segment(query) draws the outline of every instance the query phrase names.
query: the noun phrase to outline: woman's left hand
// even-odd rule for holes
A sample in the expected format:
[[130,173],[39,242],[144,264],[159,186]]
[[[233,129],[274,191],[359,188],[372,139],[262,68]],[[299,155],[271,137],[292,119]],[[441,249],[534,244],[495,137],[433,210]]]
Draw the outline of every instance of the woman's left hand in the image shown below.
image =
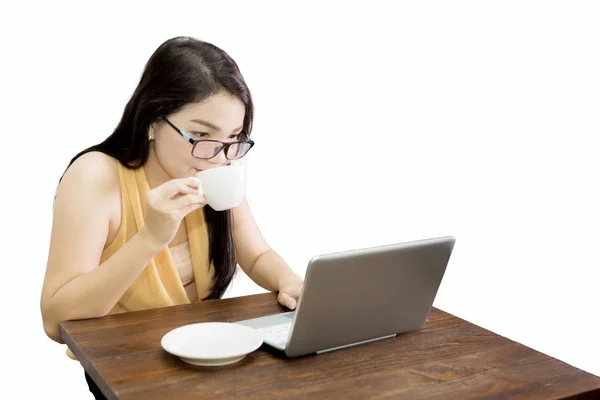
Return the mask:
[[303,284],[303,280],[298,274],[293,274],[281,280],[279,284],[279,289],[278,302],[282,305],[292,310],[296,308],[298,299],[299,299]]

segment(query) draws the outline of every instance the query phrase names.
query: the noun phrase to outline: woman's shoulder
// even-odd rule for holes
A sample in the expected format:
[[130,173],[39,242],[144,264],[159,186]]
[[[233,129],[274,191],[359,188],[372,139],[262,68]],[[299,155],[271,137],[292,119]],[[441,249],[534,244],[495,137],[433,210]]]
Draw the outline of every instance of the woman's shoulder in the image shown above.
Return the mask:
[[119,189],[119,178],[118,165],[119,161],[110,156],[98,151],[93,151],[84,154],[77,158],[67,169],[64,174],[59,187],[59,192],[63,189],[68,192],[86,192],[90,194],[101,195],[107,195]]
[[69,167],[64,176],[65,180],[69,174],[79,181],[85,181],[90,183],[111,186],[119,182],[118,165],[119,161],[113,157],[98,151],[93,151],[84,154],[76,159]]

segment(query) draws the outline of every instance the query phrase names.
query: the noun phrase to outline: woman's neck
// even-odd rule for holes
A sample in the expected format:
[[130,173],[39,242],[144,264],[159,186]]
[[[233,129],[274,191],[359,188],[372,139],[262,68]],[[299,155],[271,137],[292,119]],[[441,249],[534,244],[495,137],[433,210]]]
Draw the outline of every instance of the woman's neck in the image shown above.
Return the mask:
[[151,143],[149,155],[148,159],[144,166],[144,172],[150,189],[153,189],[163,184],[172,179],[167,173],[162,166],[159,161],[154,150],[154,145],[155,144]]

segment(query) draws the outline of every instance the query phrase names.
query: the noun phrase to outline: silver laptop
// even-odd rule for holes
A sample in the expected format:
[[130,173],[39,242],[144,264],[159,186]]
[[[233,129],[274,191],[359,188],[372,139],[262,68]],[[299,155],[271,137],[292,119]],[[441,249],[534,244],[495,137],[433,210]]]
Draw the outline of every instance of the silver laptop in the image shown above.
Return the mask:
[[329,254],[313,257],[308,264],[303,288],[296,310],[237,322],[255,329],[263,334],[265,344],[283,352],[290,358],[314,353],[318,354],[392,337],[397,334],[415,330],[423,326],[430,311],[441,283],[455,243],[455,238],[450,236]]

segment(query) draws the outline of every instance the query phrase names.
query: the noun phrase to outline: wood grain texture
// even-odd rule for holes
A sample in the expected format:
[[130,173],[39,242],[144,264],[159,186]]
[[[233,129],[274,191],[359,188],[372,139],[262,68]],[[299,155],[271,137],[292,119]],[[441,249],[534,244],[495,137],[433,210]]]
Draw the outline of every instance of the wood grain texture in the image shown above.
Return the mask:
[[277,303],[276,294],[269,293],[123,314],[88,320],[68,321],[61,324],[61,336],[94,380],[109,399],[281,399],[421,399],[600,399],[600,378],[437,309],[433,308],[425,326],[420,330],[381,341],[329,353],[289,359],[264,346],[238,363],[221,367],[198,367],[187,364],[163,350],[160,343],[162,336],[173,329],[186,324],[211,321],[232,322],[287,311]]

